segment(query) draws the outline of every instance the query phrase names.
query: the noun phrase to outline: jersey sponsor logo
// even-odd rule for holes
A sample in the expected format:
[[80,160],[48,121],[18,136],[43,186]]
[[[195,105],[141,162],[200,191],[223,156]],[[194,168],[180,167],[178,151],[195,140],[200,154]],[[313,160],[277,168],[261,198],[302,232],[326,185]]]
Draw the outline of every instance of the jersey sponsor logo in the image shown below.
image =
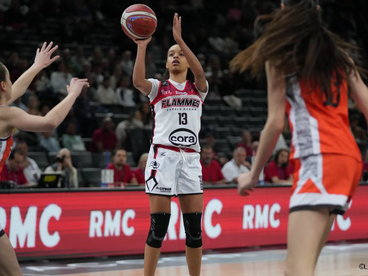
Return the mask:
[[169,135],[169,140],[173,145],[178,146],[182,146],[186,147],[194,145],[197,143],[197,137],[194,132],[188,129],[182,128],[175,130]]
[[162,103],[162,109],[166,108],[175,107],[194,107],[198,108],[200,106],[200,102],[198,99],[192,98],[171,98],[169,99],[163,99],[161,103]]

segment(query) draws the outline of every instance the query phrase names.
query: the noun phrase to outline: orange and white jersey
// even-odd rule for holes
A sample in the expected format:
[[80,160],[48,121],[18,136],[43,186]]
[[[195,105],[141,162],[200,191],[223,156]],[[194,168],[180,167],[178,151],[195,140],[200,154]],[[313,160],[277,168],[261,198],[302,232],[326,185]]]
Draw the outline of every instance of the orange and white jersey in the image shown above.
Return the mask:
[[13,145],[13,139],[12,135],[10,135],[6,138],[0,138],[0,174],[2,170],[4,165],[10,154],[12,145]]
[[291,152],[290,159],[294,159],[307,157],[311,155],[326,154],[338,154],[347,155],[355,158],[361,160],[360,151],[351,132],[348,115],[348,86],[345,80],[338,88],[333,80],[331,83],[333,96],[332,99],[326,99],[319,89],[313,92],[311,85],[301,79],[295,74],[286,76],[286,94],[287,98],[286,109],[292,134]]

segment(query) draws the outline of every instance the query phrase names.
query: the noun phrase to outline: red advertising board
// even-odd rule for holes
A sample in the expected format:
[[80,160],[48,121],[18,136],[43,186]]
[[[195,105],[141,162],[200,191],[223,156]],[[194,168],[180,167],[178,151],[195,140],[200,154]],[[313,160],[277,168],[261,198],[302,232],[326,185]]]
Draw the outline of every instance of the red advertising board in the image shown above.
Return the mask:
[[[127,254],[142,254],[150,223],[148,197],[143,191],[111,191],[91,192],[78,192],[22,193],[0,194],[0,221],[20,258],[43,257],[122,255]],[[215,189],[205,190],[204,197],[203,232],[203,249],[236,248],[240,247],[285,244],[287,227],[288,207],[290,188],[284,187],[274,187],[272,188],[259,188],[249,197],[240,197],[235,189]],[[368,186],[360,186],[345,217],[339,216],[334,225],[330,240],[351,240],[368,239]],[[174,198],[171,205],[171,220],[167,236],[162,248],[162,252],[176,252],[185,250],[185,236],[178,200]]]

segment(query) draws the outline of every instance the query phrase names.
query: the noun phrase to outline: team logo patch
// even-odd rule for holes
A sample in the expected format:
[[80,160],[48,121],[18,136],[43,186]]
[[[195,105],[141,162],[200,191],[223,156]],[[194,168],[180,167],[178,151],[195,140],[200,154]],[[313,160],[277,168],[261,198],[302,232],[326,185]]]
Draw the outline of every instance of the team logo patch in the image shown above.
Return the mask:
[[156,161],[152,161],[150,165],[151,168],[152,166],[153,170],[157,170],[160,166],[160,164]]
[[197,144],[197,137],[194,132],[188,129],[182,128],[175,130],[169,135],[169,140],[173,145],[177,146],[181,146],[188,147]]

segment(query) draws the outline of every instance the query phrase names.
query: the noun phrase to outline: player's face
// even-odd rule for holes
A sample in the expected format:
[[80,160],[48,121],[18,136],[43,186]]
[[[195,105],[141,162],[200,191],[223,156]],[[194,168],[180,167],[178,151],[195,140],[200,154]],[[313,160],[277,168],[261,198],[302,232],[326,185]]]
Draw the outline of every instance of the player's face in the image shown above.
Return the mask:
[[174,45],[169,49],[168,53],[166,67],[169,71],[171,73],[180,73],[188,69],[189,67],[186,57],[185,57],[183,52],[179,46],[180,45]]

